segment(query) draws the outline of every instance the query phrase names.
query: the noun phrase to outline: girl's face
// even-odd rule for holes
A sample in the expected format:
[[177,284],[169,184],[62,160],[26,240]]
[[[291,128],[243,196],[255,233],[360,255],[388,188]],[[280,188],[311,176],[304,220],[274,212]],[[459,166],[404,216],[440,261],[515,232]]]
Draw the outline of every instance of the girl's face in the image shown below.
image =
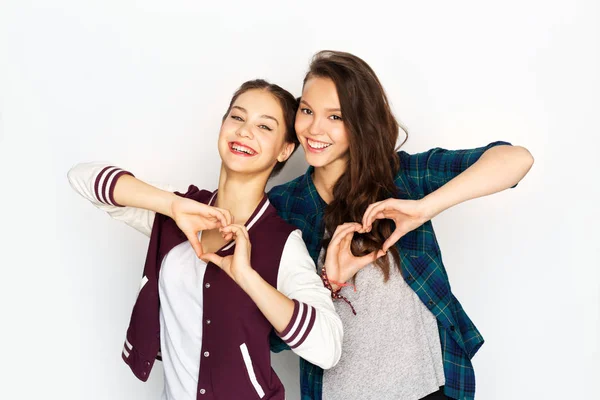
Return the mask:
[[294,145],[285,141],[285,126],[282,109],[278,100],[266,90],[252,89],[240,95],[235,101],[221,126],[218,144],[219,153],[224,164],[228,170],[246,174],[256,174],[265,173],[269,175],[272,169],[277,162],[285,161],[292,153]]
[[344,123],[337,91],[334,82],[328,78],[313,77],[308,80],[304,86],[300,105],[296,116],[295,127],[299,141],[303,148],[307,162],[314,167],[324,167],[338,164],[344,168],[348,159],[349,141],[348,134]]

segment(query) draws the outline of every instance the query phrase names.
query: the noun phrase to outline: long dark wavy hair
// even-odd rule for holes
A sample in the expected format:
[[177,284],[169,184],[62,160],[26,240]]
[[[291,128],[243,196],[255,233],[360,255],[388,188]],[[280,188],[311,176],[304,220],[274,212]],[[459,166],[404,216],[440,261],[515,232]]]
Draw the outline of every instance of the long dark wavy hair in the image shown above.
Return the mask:
[[[387,97],[381,83],[372,69],[365,61],[349,53],[328,50],[318,52],[313,58],[308,72],[304,80],[304,85],[311,78],[315,77],[331,79],[335,84],[340,103],[342,116],[349,138],[349,158],[346,170],[333,187],[333,201],[326,207],[324,219],[326,229],[332,235],[338,225],[351,221],[362,222],[363,213],[370,204],[396,196],[397,190],[393,180],[400,167],[396,147],[400,128],[406,133],[405,143],[408,136],[406,129],[399,124],[391,111]],[[391,234],[395,228],[393,221],[384,219],[375,221],[372,231],[364,234],[355,234],[351,247],[353,254],[361,256],[382,248],[384,242]],[[390,262],[388,257],[381,257],[376,262],[384,274],[384,282],[389,279]],[[396,264],[400,266],[399,251],[393,246],[389,249]],[[325,239],[323,245],[326,249],[331,239]]]

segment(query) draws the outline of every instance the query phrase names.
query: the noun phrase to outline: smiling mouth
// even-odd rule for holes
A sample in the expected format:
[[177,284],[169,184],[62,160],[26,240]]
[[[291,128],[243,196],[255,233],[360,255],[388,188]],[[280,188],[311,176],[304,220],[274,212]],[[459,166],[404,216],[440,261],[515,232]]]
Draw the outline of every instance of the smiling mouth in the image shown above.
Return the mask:
[[307,139],[307,143],[309,148],[313,150],[323,150],[331,146],[332,144],[333,143],[329,143],[311,140],[312,139]]
[[237,154],[245,156],[253,156],[257,154],[258,154],[255,150],[247,146],[241,144],[237,142],[230,142],[229,145],[230,150],[235,154]]

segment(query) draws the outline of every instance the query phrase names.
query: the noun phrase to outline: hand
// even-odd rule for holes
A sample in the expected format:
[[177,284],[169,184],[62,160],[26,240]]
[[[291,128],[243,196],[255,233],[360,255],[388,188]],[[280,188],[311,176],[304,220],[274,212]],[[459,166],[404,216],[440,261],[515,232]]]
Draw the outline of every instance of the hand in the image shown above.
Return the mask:
[[[188,239],[199,258],[204,252],[197,235],[199,231],[208,230],[229,226],[233,221],[233,217],[229,211],[201,203],[194,200],[177,196],[171,203],[171,213],[173,219]],[[231,239],[231,234],[229,237],[225,237],[226,241]]]
[[367,255],[360,257],[355,256],[351,251],[351,243],[355,232],[359,232],[363,231],[362,225],[358,223],[345,223],[337,227],[334,233],[327,249],[326,258],[324,266],[326,270],[327,276],[334,290],[337,290],[338,286],[334,281],[338,283],[344,283],[355,275],[360,269],[373,262],[386,253],[381,250],[377,250]]
[[371,230],[373,222],[378,219],[389,219],[393,220],[396,226],[395,231],[386,240],[382,246],[382,250],[386,252],[392,246],[405,234],[417,228],[432,218],[433,216],[428,213],[420,200],[404,200],[393,198],[371,204],[364,213],[362,223],[362,229],[366,232]]
[[232,224],[219,229],[223,236],[232,235],[235,241],[235,250],[232,256],[221,257],[214,253],[204,253],[200,258],[207,263],[210,262],[218,266],[230,276],[238,285],[244,274],[253,270],[251,266],[251,245],[246,227],[242,225]]

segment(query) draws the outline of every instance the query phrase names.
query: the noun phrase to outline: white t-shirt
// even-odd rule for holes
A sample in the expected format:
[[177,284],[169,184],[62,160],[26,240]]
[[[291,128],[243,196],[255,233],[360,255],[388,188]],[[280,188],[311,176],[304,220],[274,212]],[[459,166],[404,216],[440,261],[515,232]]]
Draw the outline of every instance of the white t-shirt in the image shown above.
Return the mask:
[[189,241],[186,241],[173,248],[163,259],[159,277],[160,321],[161,349],[164,373],[164,389],[161,400],[195,400],[200,366],[200,351],[202,347],[203,292],[202,286],[207,265],[204,261],[198,259]]

